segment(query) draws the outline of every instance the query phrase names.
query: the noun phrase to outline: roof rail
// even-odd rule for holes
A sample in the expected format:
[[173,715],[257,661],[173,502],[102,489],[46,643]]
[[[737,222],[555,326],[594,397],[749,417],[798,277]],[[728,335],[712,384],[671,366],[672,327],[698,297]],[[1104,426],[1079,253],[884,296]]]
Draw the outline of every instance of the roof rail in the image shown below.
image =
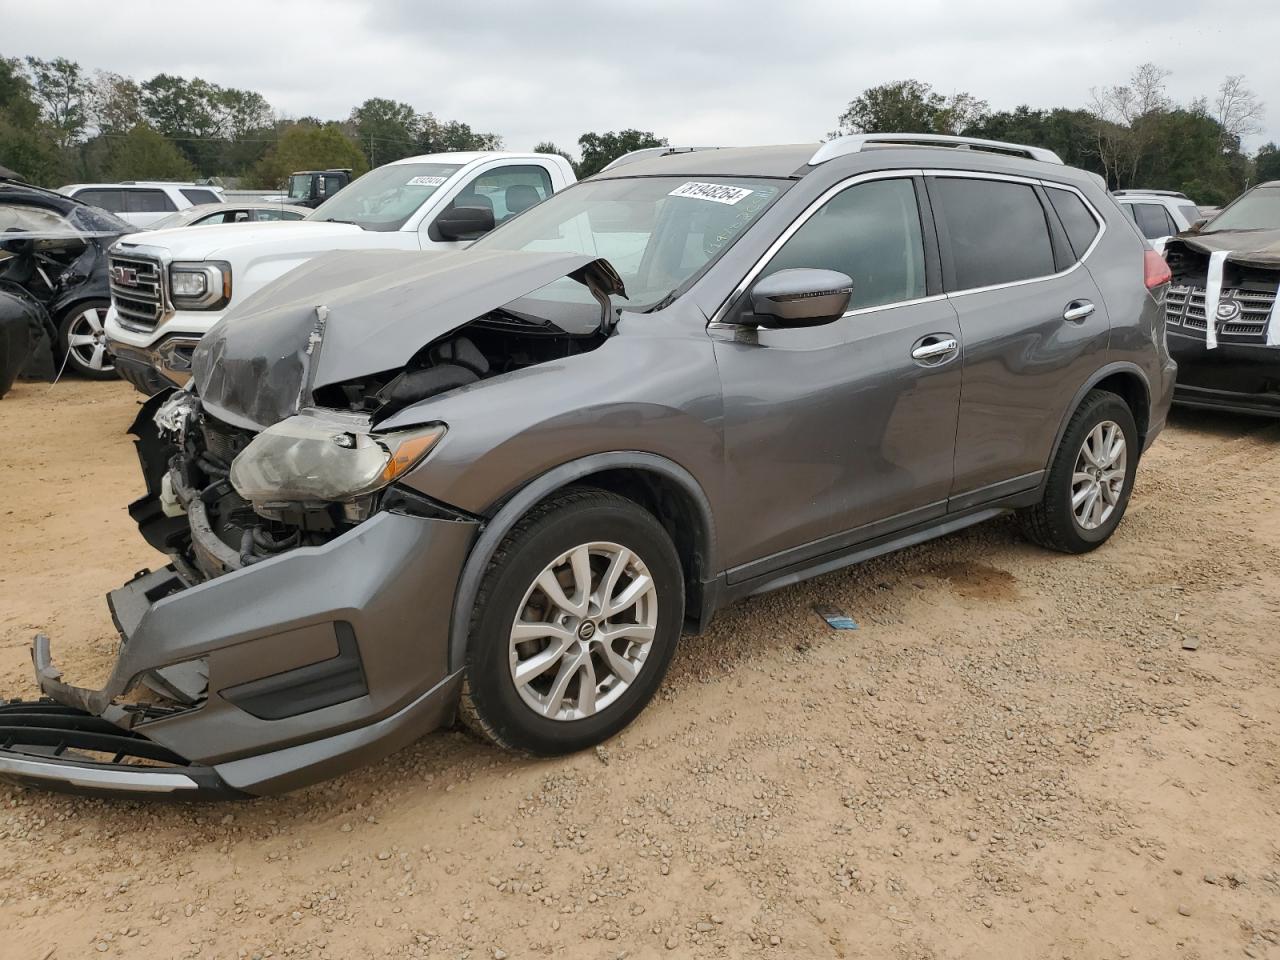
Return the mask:
[[601,172],[641,160],[671,155],[721,149],[717,146],[686,146],[682,147],[661,146],[631,151],[618,157],[602,168]]
[[1159,196],[1174,197],[1184,199],[1189,199],[1185,193],[1179,191],[1133,188],[1118,190],[1113,191],[1113,195],[1119,196],[1136,195]]
[[959,149],[973,149],[1010,154],[1048,163],[1063,164],[1061,158],[1054,152],[1044,148],[970,137],[932,134],[894,133],[874,133],[843,136],[822,144],[808,162],[811,167],[835,158],[863,151],[866,147],[880,145],[926,146],[949,147]]

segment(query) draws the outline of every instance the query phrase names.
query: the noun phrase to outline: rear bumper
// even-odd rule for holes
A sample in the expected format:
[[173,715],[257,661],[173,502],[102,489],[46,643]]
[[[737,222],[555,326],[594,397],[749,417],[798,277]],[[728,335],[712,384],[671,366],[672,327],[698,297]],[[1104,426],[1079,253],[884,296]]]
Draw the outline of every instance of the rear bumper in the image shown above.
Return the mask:
[[1180,405],[1233,412],[1280,416],[1280,348],[1257,344],[1222,343],[1214,350],[1207,350],[1202,337],[1188,336],[1169,330],[1168,338],[1171,352],[1178,364],[1178,378],[1173,400]]
[[[62,754],[48,757],[48,734],[32,734],[40,725],[11,703],[0,707],[19,719],[0,729],[0,774],[27,783],[91,792],[221,796],[285,792],[376,760],[450,720],[461,680],[447,668],[448,633],[457,579],[475,534],[475,523],[382,512],[322,547],[301,548],[189,587],[173,567],[142,573],[107,597],[124,645],[106,686],[95,690],[65,684],[42,637],[32,650],[41,693],[72,711]],[[126,737],[122,757],[112,758],[119,743],[96,740],[75,724]],[[145,686],[163,696],[144,703],[134,694]],[[138,750],[143,761],[168,764],[161,770],[136,764]]]

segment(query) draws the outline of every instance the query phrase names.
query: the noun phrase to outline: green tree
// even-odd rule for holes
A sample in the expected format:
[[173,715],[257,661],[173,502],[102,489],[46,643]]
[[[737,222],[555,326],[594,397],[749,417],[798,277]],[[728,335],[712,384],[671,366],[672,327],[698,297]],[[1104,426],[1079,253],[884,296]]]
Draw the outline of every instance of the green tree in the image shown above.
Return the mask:
[[39,107],[33,99],[31,86],[26,77],[20,60],[0,57],[0,115],[16,126],[22,128],[33,128],[39,120],[40,112]]
[[538,153],[558,155],[564,158],[572,164],[574,163],[573,159],[568,152],[558,147],[554,142],[548,141],[541,141],[533,147],[533,152]]
[[138,124],[113,145],[107,167],[107,175],[110,180],[138,179],[143,180],[191,180],[195,172],[191,165],[179,150],[161,134],[146,124]]
[[998,111],[984,117],[965,132],[972,136],[1052,149],[1066,164],[1101,173],[1103,169],[1098,155],[1093,118],[1087,111],[1058,108],[1050,110],[1035,110],[1023,104],[1010,111]]
[[969,93],[961,92],[948,97],[934,91],[929,84],[913,79],[906,79],[869,88],[851,102],[838,119],[838,129],[829,136],[859,133],[902,132],[940,134],[959,134],[967,132],[989,112],[988,104]]
[[419,118],[421,129],[417,144],[418,150],[423,153],[432,153],[460,151],[494,150],[501,149],[502,139],[497,134],[474,132],[468,124],[458,121],[438,121],[431,113]]
[[0,57],[0,163],[31,182],[54,185],[65,181],[63,155],[40,122],[41,110],[36,101],[20,60]]
[[48,124],[60,149],[65,150],[82,135],[89,121],[87,97],[91,90],[78,64],[60,56],[49,61],[27,56],[26,61],[35,102],[39,104],[43,117]]
[[140,86],[133,80],[116,73],[100,70],[95,73],[88,99],[90,121],[101,133],[116,134],[126,133],[143,121],[142,95]]
[[352,130],[371,167],[376,166],[409,156],[419,151],[419,138],[423,131],[422,119],[410,104],[383,98],[370,98],[352,110],[349,119]]
[[584,133],[578,139],[582,160],[576,165],[577,177],[586,178],[598,172],[615,159],[631,151],[668,145],[666,138],[658,138],[653,132],[625,129],[618,132],[608,132],[601,134],[592,132]]
[[253,180],[262,187],[276,188],[284,185],[290,173],[302,169],[351,168],[355,177],[367,171],[368,165],[360,147],[335,124],[318,127],[296,124],[286,129],[255,169]]
[[1264,182],[1272,180],[1280,180],[1280,149],[1275,142],[1269,142],[1259,149],[1254,159],[1255,169],[1255,178],[1257,182]]

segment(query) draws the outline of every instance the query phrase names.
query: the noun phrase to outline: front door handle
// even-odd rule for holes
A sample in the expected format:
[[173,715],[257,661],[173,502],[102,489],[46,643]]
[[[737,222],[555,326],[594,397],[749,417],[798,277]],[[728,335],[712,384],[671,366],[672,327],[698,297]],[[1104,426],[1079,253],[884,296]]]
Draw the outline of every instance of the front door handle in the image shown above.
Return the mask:
[[1065,308],[1062,315],[1064,320],[1071,322],[1081,322],[1095,312],[1096,308],[1094,304],[1086,300],[1073,300]]
[[911,358],[923,364],[935,365],[947,361],[956,355],[959,350],[959,342],[955,337],[948,335],[931,335],[921,339],[915,344],[911,352]]

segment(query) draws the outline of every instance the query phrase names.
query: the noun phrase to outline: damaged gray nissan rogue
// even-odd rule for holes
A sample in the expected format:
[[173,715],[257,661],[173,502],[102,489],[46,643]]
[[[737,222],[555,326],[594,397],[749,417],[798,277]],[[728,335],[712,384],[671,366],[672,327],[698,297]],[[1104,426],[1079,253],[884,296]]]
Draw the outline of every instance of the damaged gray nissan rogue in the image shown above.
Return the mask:
[[682,632],[699,630],[726,604],[1014,511],[1032,541],[1077,554],[1106,542],[1123,517],[1140,456],[1163,428],[1175,379],[1161,319],[1169,274],[1095,178],[1036,148],[961,138],[875,135],[842,138],[821,145],[699,150],[630,158],[526,211],[462,253],[337,252],[307,264],[250,297],[201,340],[189,385],[147,401],[133,427],[148,492],[129,507],[146,540],[169,557],[107,597],[123,645],[106,686],[91,690],[66,683],[42,635],[32,649],[40,698],[0,706],[0,774],[31,784],[98,793],[246,796],[284,792],[379,758],[455,718],[501,746],[544,756],[597,745],[629,723],[655,694]]

